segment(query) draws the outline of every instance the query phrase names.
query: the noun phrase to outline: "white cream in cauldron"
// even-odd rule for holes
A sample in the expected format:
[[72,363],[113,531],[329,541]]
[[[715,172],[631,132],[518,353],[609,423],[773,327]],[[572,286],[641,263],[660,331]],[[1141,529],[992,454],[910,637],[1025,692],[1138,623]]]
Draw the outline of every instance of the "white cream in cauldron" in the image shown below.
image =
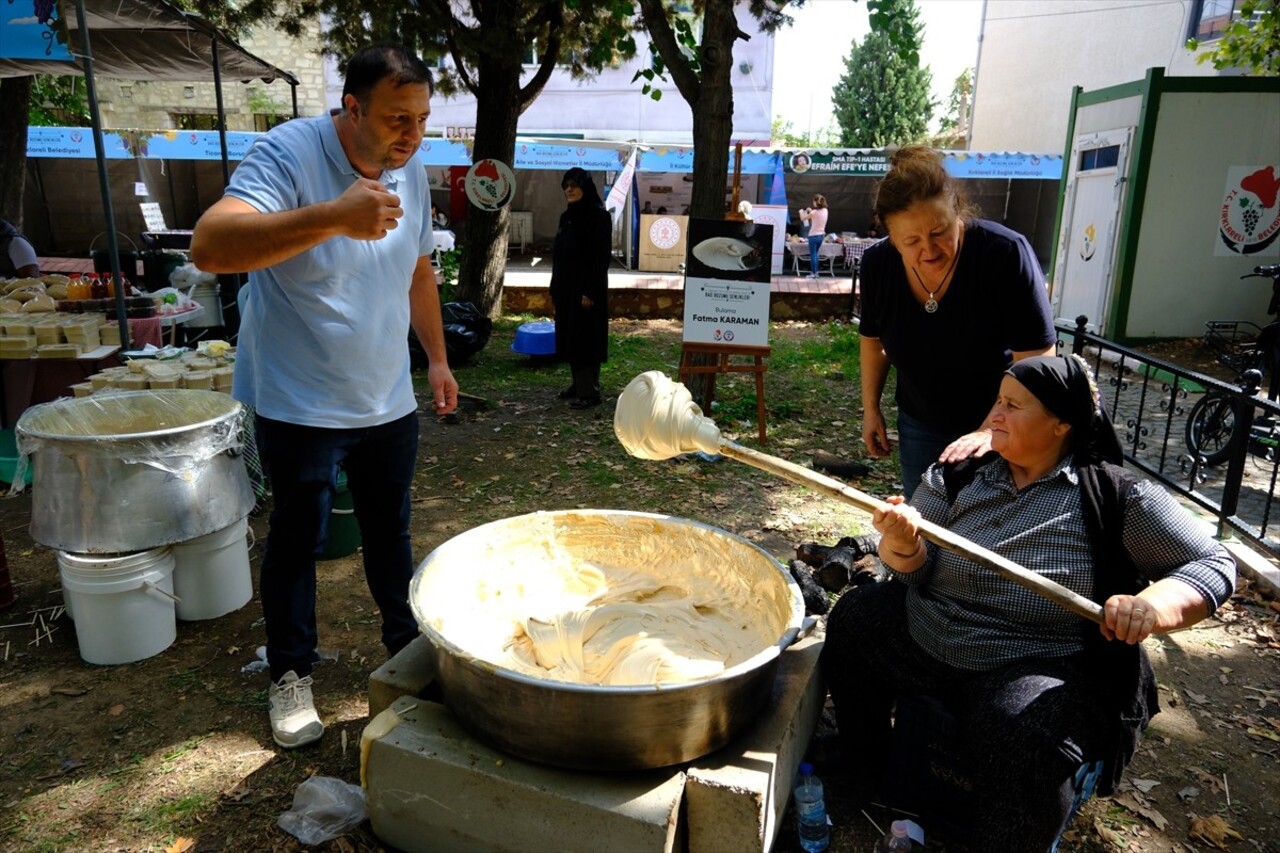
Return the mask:
[[538,678],[594,685],[650,685],[704,680],[752,657],[778,642],[791,617],[791,593],[779,570],[764,553],[719,531],[660,517],[583,512],[535,514],[484,527],[444,544],[425,564],[423,583],[415,584],[415,606],[444,637],[479,659]]

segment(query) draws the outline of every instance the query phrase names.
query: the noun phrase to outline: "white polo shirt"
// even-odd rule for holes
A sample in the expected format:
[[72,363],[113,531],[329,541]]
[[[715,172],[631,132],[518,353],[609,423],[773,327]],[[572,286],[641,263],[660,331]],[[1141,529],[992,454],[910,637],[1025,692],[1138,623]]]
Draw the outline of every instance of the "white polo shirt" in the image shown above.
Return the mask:
[[[290,423],[331,428],[356,428],[378,425],[403,417],[418,408],[411,381],[407,336],[410,327],[409,290],[416,263],[433,251],[429,183],[415,156],[404,168],[386,171],[377,180],[399,196],[404,215],[384,239],[370,241],[339,237],[330,239],[290,259],[249,274],[250,295],[241,321],[233,394],[266,417]],[[226,193],[265,213],[284,211],[335,199],[360,177],[345,155],[331,116],[290,120],[257,140],[233,174]]]

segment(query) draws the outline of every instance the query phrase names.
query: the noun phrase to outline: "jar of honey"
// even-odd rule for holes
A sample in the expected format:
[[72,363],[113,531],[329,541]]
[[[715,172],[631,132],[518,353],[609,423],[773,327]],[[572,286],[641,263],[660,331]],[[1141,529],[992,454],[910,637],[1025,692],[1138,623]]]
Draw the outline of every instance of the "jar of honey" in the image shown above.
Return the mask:
[[91,289],[89,281],[78,273],[72,275],[69,280],[67,287],[67,300],[79,300],[91,298]]

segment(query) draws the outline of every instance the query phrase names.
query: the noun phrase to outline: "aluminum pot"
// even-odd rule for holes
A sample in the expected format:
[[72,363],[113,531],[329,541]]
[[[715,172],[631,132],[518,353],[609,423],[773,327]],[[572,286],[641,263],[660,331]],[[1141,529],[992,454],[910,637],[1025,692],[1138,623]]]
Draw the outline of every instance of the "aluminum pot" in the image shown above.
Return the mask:
[[[593,770],[629,770],[654,768],[687,762],[724,746],[752,725],[770,702],[780,653],[798,637],[804,616],[801,593],[791,576],[763,549],[723,530],[687,519],[643,513],[603,510],[534,513],[485,524],[452,538],[435,549],[418,567],[411,585],[410,600],[416,619],[433,650],[436,673],[446,705],[474,735],[515,756],[567,768]],[[503,637],[492,636],[493,649],[475,639],[485,631],[469,623],[475,613],[484,621],[493,608],[473,606],[476,596],[500,603],[503,593],[519,592],[533,562],[572,557],[595,563],[607,550],[609,562],[642,566],[656,540],[661,554],[681,560],[680,571],[713,571],[717,583],[741,588],[742,622],[759,630],[759,650],[712,677],[690,682],[615,686],[552,680],[496,662]],[[608,525],[608,535],[580,540],[574,530]],[[478,569],[494,564],[504,567],[499,579]],[[513,626],[495,623],[497,635]]]
[[255,501],[240,452],[244,407],[226,394],[198,389],[130,392],[60,400],[27,409],[16,425],[19,451],[35,459],[30,532],[34,540],[53,549],[82,554],[135,552],[186,541],[221,530],[247,516]]

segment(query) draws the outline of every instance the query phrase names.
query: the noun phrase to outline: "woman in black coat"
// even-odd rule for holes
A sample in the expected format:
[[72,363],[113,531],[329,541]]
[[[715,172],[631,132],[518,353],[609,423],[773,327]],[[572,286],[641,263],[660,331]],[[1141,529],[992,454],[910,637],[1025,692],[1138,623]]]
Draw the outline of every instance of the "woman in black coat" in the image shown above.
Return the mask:
[[609,263],[611,259],[612,221],[588,172],[574,167],[565,173],[561,183],[568,205],[561,217],[555,241],[550,291],[555,311],[556,354],[571,366],[573,384],[559,395],[563,399],[571,399],[572,408],[589,408],[602,403],[599,379],[601,364],[607,360],[608,326],[607,296]]

